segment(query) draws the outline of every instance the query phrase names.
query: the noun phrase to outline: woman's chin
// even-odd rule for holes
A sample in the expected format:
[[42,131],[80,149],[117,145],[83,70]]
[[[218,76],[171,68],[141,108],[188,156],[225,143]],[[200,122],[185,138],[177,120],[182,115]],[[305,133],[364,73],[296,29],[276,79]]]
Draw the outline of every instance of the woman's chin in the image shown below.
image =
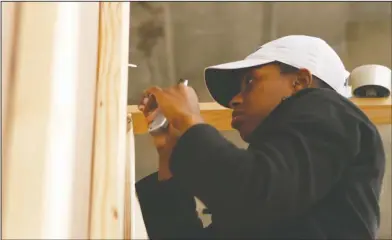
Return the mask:
[[250,134],[249,131],[245,130],[247,129],[241,128],[236,128],[236,129],[243,141],[247,142],[248,144],[249,142],[248,143],[249,138]]
[[249,137],[254,129],[249,124],[245,119],[246,118],[240,117],[242,118],[236,117],[238,118],[233,119],[231,123],[232,128],[237,130],[242,139],[246,142],[248,142],[249,138]]
[[239,130],[239,133],[241,137],[244,142],[249,143],[250,137],[249,138],[250,134],[248,133],[240,132]]

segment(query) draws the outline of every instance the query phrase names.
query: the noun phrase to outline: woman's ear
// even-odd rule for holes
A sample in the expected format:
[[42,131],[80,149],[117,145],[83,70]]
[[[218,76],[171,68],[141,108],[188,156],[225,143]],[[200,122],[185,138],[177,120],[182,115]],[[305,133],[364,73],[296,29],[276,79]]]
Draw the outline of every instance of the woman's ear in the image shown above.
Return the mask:
[[312,75],[309,70],[302,68],[303,69],[299,69],[297,73],[297,78],[295,84],[295,90],[298,91],[302,89],[311,87],[313,83]]

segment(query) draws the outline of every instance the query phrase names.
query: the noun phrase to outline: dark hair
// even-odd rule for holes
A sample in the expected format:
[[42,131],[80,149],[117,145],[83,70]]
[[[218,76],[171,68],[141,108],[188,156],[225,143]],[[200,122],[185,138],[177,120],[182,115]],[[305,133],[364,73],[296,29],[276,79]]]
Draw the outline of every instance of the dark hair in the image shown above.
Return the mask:
[[[296,73],[299,69],[290,65],[276,61],[276,62],[272,63],[278,65],[282,74],[289,74]],[[312,76],[313,81],[318,88],[322,88],[329,89],[333,90],[333,88],[319,78],[313,75]]]

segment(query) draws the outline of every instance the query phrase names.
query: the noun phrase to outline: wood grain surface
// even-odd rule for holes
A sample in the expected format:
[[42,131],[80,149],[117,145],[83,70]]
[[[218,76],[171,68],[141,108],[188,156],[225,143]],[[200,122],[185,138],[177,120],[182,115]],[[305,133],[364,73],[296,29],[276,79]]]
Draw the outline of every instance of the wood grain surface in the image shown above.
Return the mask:
[[96,115],[94,139],[93,162],[92,189],[90,220],[90,239],[124,239],[124,228],[125,187],[126,151],[126,133],[127,105],[126,107],[128,76],[128,53],[129,23],[129,2],[100,2],[100,9],[99,38],[99,50],[96,108]]
[[2,154],[2,188],[2,239],[88,239],[90,180],[95,91],[97,62],[98,32],[98,3],[73,3],[53,2],[49,3],[13,2],[1,3],[4,27],[2,31],[6,37],[6,41],[1,44],[6,50],[2,55],[6,72],[2,73],[2,83],[6,82],[7,100],[5,114],[7,118],[4,127],[8,131],[2,136],[4,150]]

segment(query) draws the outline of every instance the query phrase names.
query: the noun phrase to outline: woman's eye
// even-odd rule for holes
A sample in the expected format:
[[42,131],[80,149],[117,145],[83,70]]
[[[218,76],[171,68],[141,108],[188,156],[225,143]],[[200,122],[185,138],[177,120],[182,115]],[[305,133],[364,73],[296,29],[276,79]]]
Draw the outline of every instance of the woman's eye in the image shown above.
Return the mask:
[[247,77],[245,80],[245,85],[246,89],[250,89],[249,88],[253,80],[251,77]]
[[253,77],[249,75],[248,76],[244,76],[242,79],[241,84],[241,90],[242,92],[246,92],[250,91],[252,85],[253,79]]

